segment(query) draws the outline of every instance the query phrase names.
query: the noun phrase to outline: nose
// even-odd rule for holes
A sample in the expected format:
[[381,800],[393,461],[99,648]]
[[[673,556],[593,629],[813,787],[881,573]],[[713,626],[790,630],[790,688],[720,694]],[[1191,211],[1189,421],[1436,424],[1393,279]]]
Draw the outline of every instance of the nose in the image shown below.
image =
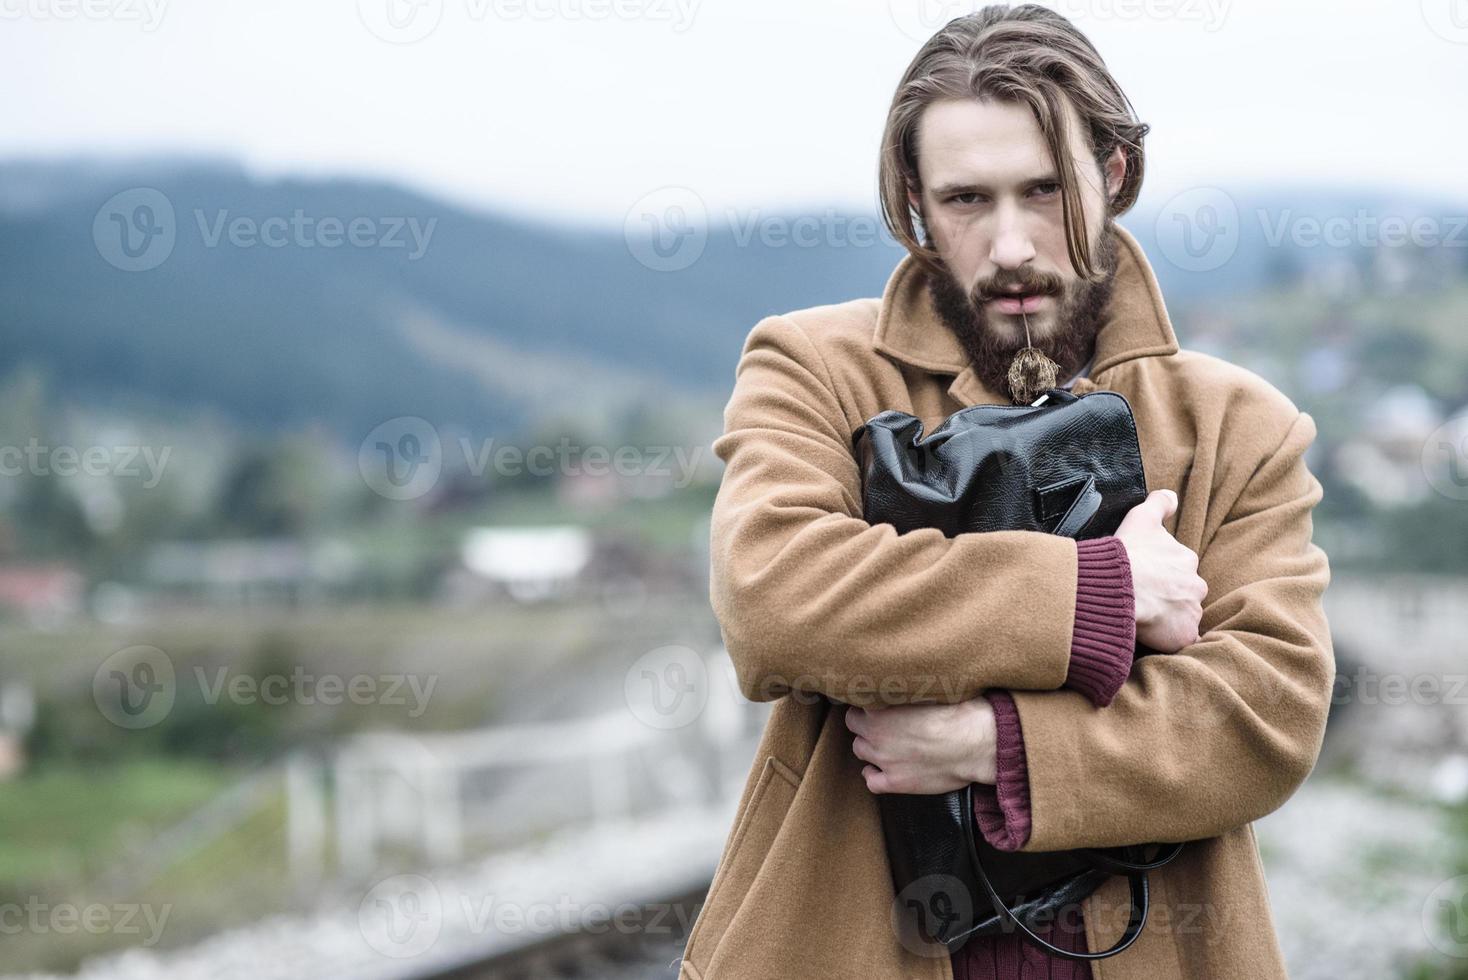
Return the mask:
[[1010,204],[1002,204],[996,210],[994,217],[995,223],[989,258],[996,267],[1009,270],[1016,270],[1035,258],[1035,251],[1032,240],[1025,230],[1018,209]]

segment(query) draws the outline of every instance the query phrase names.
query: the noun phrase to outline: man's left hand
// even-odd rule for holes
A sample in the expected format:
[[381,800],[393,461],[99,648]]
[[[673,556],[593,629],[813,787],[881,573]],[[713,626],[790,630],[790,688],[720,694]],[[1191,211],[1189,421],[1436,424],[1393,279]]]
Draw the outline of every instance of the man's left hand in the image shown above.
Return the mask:
[[954,704],[916,704],[872,707],[848,706],[845,718],[847,727],[854,733],[853,750],[857,757],[868,763],[862,771],[868,789],[874,793],[938,794],[960,789],[972,782],[994,784],[996,767],[996,730],[992,706],[984,696]]

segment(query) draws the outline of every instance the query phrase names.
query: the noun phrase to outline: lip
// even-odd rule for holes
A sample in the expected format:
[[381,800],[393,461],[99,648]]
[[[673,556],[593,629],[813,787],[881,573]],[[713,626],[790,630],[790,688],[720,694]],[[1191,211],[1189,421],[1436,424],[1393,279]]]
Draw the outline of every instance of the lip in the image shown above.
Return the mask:
[[1021,298],[1009,297],[997,297],[987,301],[1000,312],[1014,314],[1036,312],[1048,297],[1044,294],[1028,294]]

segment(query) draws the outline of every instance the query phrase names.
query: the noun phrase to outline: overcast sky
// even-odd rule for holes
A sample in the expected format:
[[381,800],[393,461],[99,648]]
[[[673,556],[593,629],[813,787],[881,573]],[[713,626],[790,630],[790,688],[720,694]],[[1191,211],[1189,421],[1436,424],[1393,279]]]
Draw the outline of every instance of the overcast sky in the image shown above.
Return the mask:
[[[0,156],[184,151],[237,158],[265,172],[367,173],[513,211],[618,224],[637,199],[664,184],[693,188],[713,209],[824,205],[872,208],[877,140],[894,83],[924,36],[972,4],[874,0],[0,0],[0,81],[6,94]],[[1147,198],[1203,184],[1285,183],[1438,192],[1457,202],[1467,197],[1468,128],[1462,124],[1468,89],[1468,0],[1048,0],[1079,23],[1106,57],[1143,119],[1151,123]]]

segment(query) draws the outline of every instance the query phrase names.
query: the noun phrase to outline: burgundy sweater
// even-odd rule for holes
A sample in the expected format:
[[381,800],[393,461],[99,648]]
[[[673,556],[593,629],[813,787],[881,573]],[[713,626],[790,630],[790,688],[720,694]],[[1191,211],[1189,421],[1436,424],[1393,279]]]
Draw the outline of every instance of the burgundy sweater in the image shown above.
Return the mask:
[[[1134,597],[1129,560],[1122,540],[1110,536],[1077,542],[1078,563],[1077,599],[1069,669],[1064,685],[1085,695],[1098,709],[1107,706],[1130,674],[1135,647]],[[975,784],[975,819],[987,842],[999,850],[1018,850],[1030,836],[1031,820],[1026,757],[1018,713],[1012,697],[1003,690],[986,692],[994,711],[997,731],[996,785]],[[1013,933],[972,938],[952,958],[954,980],[1091,980],[1092,972],[1087,962],[1063,960],[1046,954]],[[1088,951],[1082,918],[1078,910],[1075,915],[1061,915],[1052,927],[1035,931],[1054,945],[1074,951]]]

